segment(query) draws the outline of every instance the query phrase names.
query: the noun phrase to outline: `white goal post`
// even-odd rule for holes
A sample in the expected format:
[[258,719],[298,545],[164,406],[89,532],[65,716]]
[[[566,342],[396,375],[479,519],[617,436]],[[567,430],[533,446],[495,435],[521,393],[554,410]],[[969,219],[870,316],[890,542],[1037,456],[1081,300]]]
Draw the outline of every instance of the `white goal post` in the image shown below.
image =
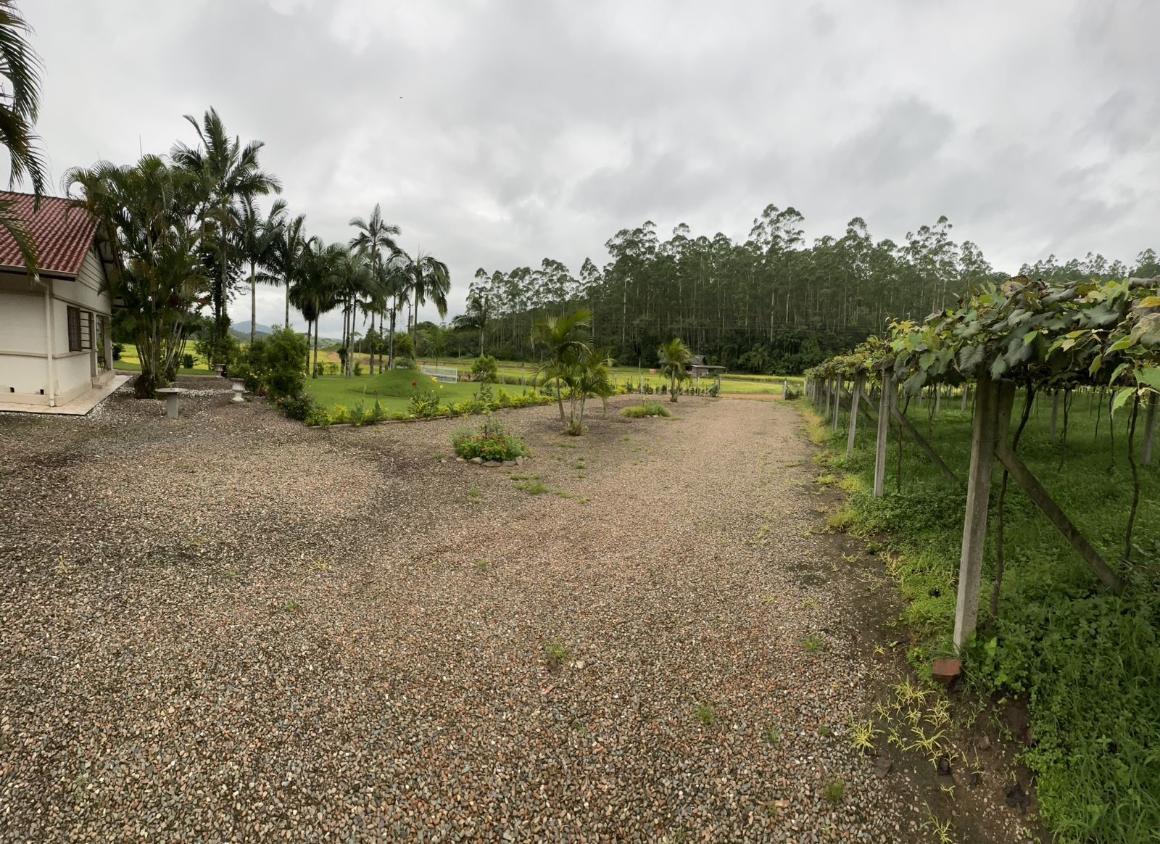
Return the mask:
[[456,367],[424,365],[420,365],[420,369],[421,373],[440,382],[449,383],[454,383],[458,381],[458,371]]

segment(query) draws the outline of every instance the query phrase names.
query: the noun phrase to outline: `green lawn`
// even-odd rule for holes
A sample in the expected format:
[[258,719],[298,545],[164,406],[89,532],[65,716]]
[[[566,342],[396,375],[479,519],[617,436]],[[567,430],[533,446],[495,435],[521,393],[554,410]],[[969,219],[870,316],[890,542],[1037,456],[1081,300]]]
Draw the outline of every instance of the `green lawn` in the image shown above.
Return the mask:
[[[1144,841],[1160,827],[1160,649],[1160,468],[1138,466],[1142,486],[1131,563],[1123,563],[1124,533],[1132,492],[1132,469],[1127,456],[1127,411],[1121,409],[1110,426],[1105,402],[1102,408],[1087,395],[1075,396],[1064,441],[1051,439],[1051,399],[1045,395],[1034,407],[1017,451],[1074,523],[1129,584],[1121,597],[1106,591],[1076,553],[1014,482],[1009,485],[1005,508],[1006,569],[997,618],[988,610],[994,574],[1000,470],[996,470],[977,641],[967,654],[966,674],[970,683],[987,695],[1027,699],[1035,741],[1024,759],[1036,771],[1040,808],[1055,832],[1067,840]],[[952,484],[931,468],[929,458],[910,442],[903,444],[899,485],[897,442],[892,434],[888,455],[887,496],[877,500],[866,492],[872,486],[874,426],[861,420],[855,454],[845,461],[845,417],[839,433],[829,434],[832,468],[852,474],[842,484],[852,491],[848,510],[832,522],[889,539],[894,554],[886,558],[908,602],[905,617],[918,640],[911,657],[921,671],[933,656],[950,653],[966,483]],[[971,417],[953,399],[936,419],[912,402],[909,414],[917,429],[964,480],[970,455]],[[1019,395],[1011,428],[1016,428],[1025,399]],[[1144,436],[1141,417],[1136,446]]]
[[[788,380],[793,388],[801,391],[803,380],[801,376],[783,376],[730,373],[722,376],[722,395],[756,395],[781,396],[783,380]],[[619,385],[629,381],[636,384],[642,376],[650,386],[659,387],[669,382],[659,373],[650,373],[650,369],[639,370],[635,367],[615,366],[613,370],[614,381]],[[501,377],[531,379],[537,370],[534,364],[515,361],[498,361],[498,373]],[[473,358],[445,358],[438,361],[441,366],[455,366],[462,373],[470,372]],[[701,386],[710,386],[714,379],[705,378],[700,381]],[[435,365],[435,359],[422,359],[420,363]]]
[[[369,409],[377,400],[385,413],[407,412],[412,395],[425,389],[436,393],[441,404],[449,404],[468,400],[478,392],[479,385],[472,383],[439,383],[415,370],[395,370],[370,376],[366,375],[354,377],[324,376],[307,380],[307,392],[319,405],[329,408],[340,405],[350,409],[360,404]],[[521,387],[497,385],[493,389],[505,388],[509,393],[522,393]]]
[[[133,372],[140,372],[140,360],[135,344],[124,342],[120,358],[114,362],[114,370]],[[182,367],[178,370],[180,374],[195,375],[205,375],[210,373],[210,369],[206,360],[195,352],[192,342],[187,345],[188,353],[193,356],[194,364],[192,368]]]

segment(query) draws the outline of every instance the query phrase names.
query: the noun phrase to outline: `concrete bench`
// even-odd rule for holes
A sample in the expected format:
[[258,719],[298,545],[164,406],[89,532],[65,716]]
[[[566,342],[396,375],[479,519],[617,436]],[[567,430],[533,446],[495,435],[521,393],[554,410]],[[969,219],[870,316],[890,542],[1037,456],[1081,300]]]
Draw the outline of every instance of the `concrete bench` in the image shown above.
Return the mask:
[[179,416],[179,397],[184,391],[184,389],[173,387],[155,389],[156,394],[165,398],[166,402],[166,414],[169,419],[177,419]]

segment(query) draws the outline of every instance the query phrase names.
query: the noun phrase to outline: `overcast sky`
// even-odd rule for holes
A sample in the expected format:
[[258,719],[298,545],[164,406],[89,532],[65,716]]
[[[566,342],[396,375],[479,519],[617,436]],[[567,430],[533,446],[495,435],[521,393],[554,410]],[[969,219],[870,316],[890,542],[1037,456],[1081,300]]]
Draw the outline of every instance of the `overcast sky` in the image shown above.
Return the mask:
[[[1001,270],[1047,255],[1081,256],[1090,250],[1130,260],[1145,246],[1160,247],[1160,2],[899,1],[895,2],[714,2],[387,0],[23,0],[45,68],[40,128],[55,180],[69,167],[105,158],[124,163],[193,136],[181,116],[215,106],[232,132],[266,141],[262,163],[281,178],[291,211],[306,213],[309,233],[348,240],[348,220],[382,203],[385,218],[402,226],[404,248],[432,253],[450,264],[454,315],[477,266],[505,270],[553,256],[577,269],[586,255],[605,262],[604,242],[619,229],[653,219],[664,236],[682,221],[699,233],[744,237],[765,204],[793,205],[805,215],[808,236],[841,232],[847,219],[862,215],[876,238],[895,238],[946,213],[958,240],[972,239]],[[259,294],[259,322],[281,322],[283,293],[268,288]],[[249,319],[247,300],[231,306],[235,321]],[[323,322],[323,334],[337,334],[336,318]]]

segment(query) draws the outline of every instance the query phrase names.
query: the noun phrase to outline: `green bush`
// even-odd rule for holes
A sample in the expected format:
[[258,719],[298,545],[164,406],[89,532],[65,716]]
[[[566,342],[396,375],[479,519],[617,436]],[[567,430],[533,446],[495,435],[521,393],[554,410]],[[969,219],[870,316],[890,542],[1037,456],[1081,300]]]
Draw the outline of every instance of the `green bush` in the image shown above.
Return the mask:
[[246,352],[240,364],[232,370],[234,377],[241,377],[250,391],[277,400],[288,397],[300,397],[305,387],[305,370],[307,362],[308,346],[306,339],[291,329],[278,329],[267,337],[257,338]]
[[315,403],[309,395],[303,393],[297,396],[287,396],[280,399],[277,403],[282,412],[289,418],[298,421],[307,422],[316,411]]
[[189,353],[184,353],[182,356],[182,367],[186,369],[192,369],[194,366],[194,356]]
[[625,408],[621,411],[621,415],[630,418],[667,417],[671,415],[669,410],[659,403],[653,402],[647,402],[640,405],[635,405]]
[[120,360],[123,352],[123,344],[119,343],[114,343],[112,346],[113,360],[115,361]]
[[518,438],[509,434],[497,420],[487,419],[477,431],[468,430],[457,432],[451,440],[457,455],[468,460],[478,457],[485,461],[505,461],[528,455],[526,444]]
[[487,383],[493,383],[497,381],[498,371],[498,365],[496,359],[489,355],[482,355],[473,362],[471,369],[472,379],[476,381]]

